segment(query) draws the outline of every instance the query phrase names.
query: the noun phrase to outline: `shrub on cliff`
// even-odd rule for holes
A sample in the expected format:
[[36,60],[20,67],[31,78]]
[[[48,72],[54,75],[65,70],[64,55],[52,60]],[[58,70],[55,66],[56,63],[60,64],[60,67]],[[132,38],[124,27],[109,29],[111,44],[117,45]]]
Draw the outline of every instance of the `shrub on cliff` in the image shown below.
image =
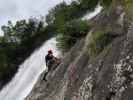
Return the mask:
[[66,23],[66,24],[61,27],[63,28],[58,29],[58,34],[59,32],[57,39],[57,43],[58,41],[57,45],[61,50],[66,51],[64,50],[69,50],[75,43],[76,41],[85,36],[86,36],[87,32],[88,34],[89,29],[89,25],[87,21],[77,20],[73,20]]
[[105,32],[100,31],[98,32],[94,32],[91,37],[92,39],[91,43],[88,45],[89,56],[90,55],[92,57],[94,57],[102,51],[114,38],[115,36],[112,35]]
[[109,7],[112,2],[112,0],[101,0],[100,2],[103,7],[105,8]]
[[46,21],[49,27],[49,25],[50,25],[54,26],[54,30],[57,34],[57,42],[58,40],[57,46],[64,51],[66,51],[70,49],[75,43],[76,41],[84,36],[85,36],[89,29],[89,26],[87,21],[78,20],[89,11],[94,10],[99,1],[100,0],[76,0],[78,1],[73,1],[72,3],[68,5],[64,2],[60,3],[50,10],[49,11],[48,15],[46,17]]

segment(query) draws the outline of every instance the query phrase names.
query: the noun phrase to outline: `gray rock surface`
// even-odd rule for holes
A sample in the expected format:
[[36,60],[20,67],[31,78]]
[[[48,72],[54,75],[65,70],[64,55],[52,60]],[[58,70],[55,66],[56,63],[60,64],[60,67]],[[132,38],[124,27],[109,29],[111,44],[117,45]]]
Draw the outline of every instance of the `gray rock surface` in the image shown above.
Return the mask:
[[[117,2],[116,9],[110,9],[110,13],[108,14],[102,13],[93,19],[93,23],[94,22],[96,26],[94,26],[91,32],[89,32],[87,36],[83,39],[77,42],[73,48],[67,53],[63,59],[63,62],[58,67],[55,71],[51,71],[48,76],[48,81],[46,82],[41,79],[43,75],[42,75],[38,81],[38,82],[31,93],[26,99],[27,100],[133,100],[133,45],[133,24],[131,23],[127,25],[125,21],[125,16],[127,12],[124,11],[123,6],[124,5],[120,5],[122,0],[117,0],[120,2]],[[113,39],[111,43],[106,46],[103,51],[99,53],[96,57],[92,59],[87,52],[87,46],[90,42],[90,38],[94,31],[96,31],[97,30],[103,30],[113,35],[117,35],[118,36],[114,39]],[[104,22],[103,20],[101,21],[104,17]],[[114,15],[111,14],[113,13]]]

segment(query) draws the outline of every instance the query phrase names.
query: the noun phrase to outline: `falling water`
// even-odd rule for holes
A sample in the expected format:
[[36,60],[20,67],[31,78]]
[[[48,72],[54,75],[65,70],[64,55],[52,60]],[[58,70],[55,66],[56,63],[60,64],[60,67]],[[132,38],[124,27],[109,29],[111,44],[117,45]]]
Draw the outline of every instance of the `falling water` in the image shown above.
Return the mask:
[[25,61],[22,65],[18,66],[20,67],[17,73],[10,83],[5,87],[4,87],[0,93],[0,100],[24,100],[24,99],[31,91],[33,87],[37,81],[42,72],[44,71],[46,67],[45,64],[45,56],[47,52],[47,51],[49,48],[53,49],[54,54],[57,56],[59,53],[59,52],[56,47],[56,39],[54,38],[51,39],[45,42],[42,47],[37,50],[26,60]]
[[88,13],[84,16],[83,16],[82,20],[89,20],[94,17],[102,11],[103,7],[102,6],[98,4],[94,10],[94,11]]
[[[47,52],[48,49],[51,48],[52,48],[54,53],[56,56],[59,55],[59,52],[56,47],[56,40],[57,39],[53,38],[47,41],[47,42],[43,44],[43,46],[34,52],[23,64],[19,66],[19,69],[17,73],[10,83],[5,87],[4,87],[0,93],[0,100],[24,100],[25,97],[29,94],[36,83],[38,79],[41,74],[45,69],[46,68],[45,63],[45,56]],[[82,19],[84,20],[86,19],[90,19],[97,15],[102,9],[102,8],[99,4],[94,11],[85,15]]]

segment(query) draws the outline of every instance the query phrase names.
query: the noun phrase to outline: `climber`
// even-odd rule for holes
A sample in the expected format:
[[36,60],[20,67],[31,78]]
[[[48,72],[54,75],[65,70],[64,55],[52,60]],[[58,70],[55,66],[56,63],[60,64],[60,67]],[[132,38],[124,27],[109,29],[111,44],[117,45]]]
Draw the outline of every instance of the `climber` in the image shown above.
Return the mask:
[[45,57],[46,67],[48,67],[48,71],[50,71],[54,61],[53,62],[54,59],[53,52],[50,48],[48,51],[48,53]]
[[60,61],[57,57],[53,56],[53,52],[50,48],[48,51],[48,53],[45,57],[46,66],[48,70],[47,71],[45,74],[43,79],[46,80],[46,75],[47,75],[49,71],[51,71],[52,68],[54,70],[60,63]]

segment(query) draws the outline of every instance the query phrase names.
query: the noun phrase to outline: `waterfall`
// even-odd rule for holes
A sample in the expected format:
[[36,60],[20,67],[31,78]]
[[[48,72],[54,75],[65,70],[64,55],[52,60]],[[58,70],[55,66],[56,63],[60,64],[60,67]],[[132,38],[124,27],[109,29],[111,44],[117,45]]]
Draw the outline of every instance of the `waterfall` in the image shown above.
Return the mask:
[[[36,83],[38,79],[41,74],[45,69],[46,68],[45,63],[45,56],[47,52],[47,51],[49,48],[53,49],[54,55],[58,56],[60,52],[57,50],[56,45],[56,40],[57,39],[53,38],[47,41],[38,49],[26,60],[25,61],[24,63],[19,66],[19,69],[15,76],[10,82],[10,83],[1,90],[0,95],[0,100],[24,100],[25,96],[26,98],[28,94],[29,94]],[[90,19],[97,15],[97,14],[101,12],[102,8],[99,4],[94,11],[90,13],[90,12],[83,17],[82,20]]]
[[83,15],[82,20],[91,20],[89,19],[93,18],[102,11],[103,7],[99,4],[98,4],[95,9],[94,11],[87,13],[84,17]]
[[0,100],[24,100],[24,99],[31,91],[38,79],[41,74],[45,69],[46,68],[45,63],[45,55],[47,54],[47,50],[50,48],[53,49],[54,55],[58,56],[59,52],[56,47],[56,40],[57,39],[53,38],[47,41],[38,49],[27,59],[26,59],[24,63],[19,66],[19,69],[15,76],[10,82],[10,83],[1,90],[0,95]]

